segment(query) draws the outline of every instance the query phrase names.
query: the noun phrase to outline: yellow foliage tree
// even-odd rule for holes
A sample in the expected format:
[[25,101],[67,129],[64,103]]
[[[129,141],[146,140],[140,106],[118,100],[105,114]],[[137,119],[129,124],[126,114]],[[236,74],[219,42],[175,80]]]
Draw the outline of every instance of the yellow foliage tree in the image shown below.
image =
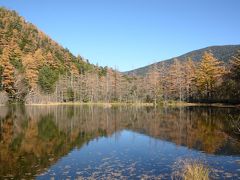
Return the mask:
[[44,65],[45,57],[44,59],[43,53],[41,49],[37,49],[33,55],[33,58],[37,66],[39,67],[43,65]]
[[47,64],[55,69],[57,69],[59,67],[58,64],[54,58],[51,52],[48,52],[46,58],[46,62]]
[[72,63],[71,64],[71,73],[76,76],[79,75],[79,71],[76,66]]
[[36,60],[35,60],[31,54],[29,54],[25,56],[23,62],[24,60],[24,65],[25,69],[26,79],[27,79],[31,90],[35,89],[37,85],[38,79],[38,68]]
[[161,92],[160,79],[160,75],[159,70],[156,64],[154,64],[152,68],[149,71],[147,75],[146,81],[147,83],[147,87],[146,87],[148,92],[150,93],[150,96],[153,100],[155,106],[157,103],[157,99],[158,101]]
[[195,64],[192,60],[191,58],[188,58],[186,62],[184,62],[183,67],[184,84],[185,91],[187,100],[188,100],[194,97],[193,96],[193,95],[195,91],[195,83],[194,83],[196,75],[196,68]]
[[9,47],[8,49],[7,47],[3,49],[3,53],[1,59],[1,63],[3,68],[2,77],[2,82],[3,88],[8,94],[10,98],[14,98],[13,97],[15,93],[14,84],[14,68],[10,62],[9,63],[9,58],[10,54]]
[[14,40],[13,38],[8,47],[9,49],[10,55],[9,53],[9,58],[10,62],[16,69],[20,69],[22,68],[22,64],[21,59],[23,55],[23,54],[18,45]]
[[206,52],[205,52],[203,56],[200,64],[196,72],[196,84],[198,88],[198,89],[202,95],[207,95],[207,97],[208,99],[212,97],[214,90],[220,81],[219,81],[225,72],[224,65],[223,67],[222,63],[213,56],[212,53]]
[[172,92],[173,95],[172,96],[176,95],[178,97],[174,97],[176,98],[180,101],[184,100],[183,99],[183,93],[184,81],[183,74],[184,76],[182,69],[182,65],[178,59],[174,59],[174,61],[172,65],[170,66],[168,74],[168,83],[169,83],[168,87],[170,92]]

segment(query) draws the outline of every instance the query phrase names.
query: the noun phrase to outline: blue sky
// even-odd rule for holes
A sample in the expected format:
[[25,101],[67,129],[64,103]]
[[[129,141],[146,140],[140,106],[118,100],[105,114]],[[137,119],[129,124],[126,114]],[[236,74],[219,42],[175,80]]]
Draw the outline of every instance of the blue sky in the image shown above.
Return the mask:
[[28,21],[34,24],[56,41],[76,55],[79,54],[90,60],[90,62],[104,66],[117,67],[120,71],[124,71],[143,66],[148,64],[180,55],[189,51],[213,45],[240,44],[240,0],[201,0],[197,1],[191,0],[34,0],[30,1],[24,0],[0,0],[0,5],[15,10]]

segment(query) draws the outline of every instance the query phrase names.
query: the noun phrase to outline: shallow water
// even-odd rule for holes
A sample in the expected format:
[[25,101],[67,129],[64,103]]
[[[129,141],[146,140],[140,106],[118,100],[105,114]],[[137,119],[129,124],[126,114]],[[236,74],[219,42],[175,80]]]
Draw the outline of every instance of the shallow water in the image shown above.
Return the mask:
[[211,169],[211,177],[218,179],[237,179],[240,175],[240,137],[237,133],[237,129],[233,125],[232,121],[237,120],[239,115],[239,109],[197,107],[175,108],[160,108],[156,109],[149,107],[117,107],[107,108],[96,106],[12,106],[8,107],[0,107],[0,177],[5,178],[70,179],[84,179],[88,178],[95,179],[142,179],[170,179],[178,167],[178,162],[185,159],[199,160]]

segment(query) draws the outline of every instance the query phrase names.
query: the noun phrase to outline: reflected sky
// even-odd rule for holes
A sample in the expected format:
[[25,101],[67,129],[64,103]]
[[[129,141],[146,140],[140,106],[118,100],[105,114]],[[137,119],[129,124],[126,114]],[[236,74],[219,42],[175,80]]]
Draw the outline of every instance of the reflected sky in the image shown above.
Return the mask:
[[[181,146],[176,146],[176,144],[147,136],[142,134],[127,130],[122,130],[122,131],[115,133],[111,136],[94,139],[80,149],[76,148],[73,150],[66,156],[62,158],[55,164],[46,171],[36,178],[39,179],[68,179],[66,178],[75,179],[97,179],[100,177],[104,179],[140,179],[144,178],[149,179],[171,179],[172,169],[177,161],[185,159],[197,159],[210,165],[213,169],[212,176],[222,178],[237,178],[240,174],[240,167],[238,163],[240,161],[240,157],[224,156],[216,156],[210,155]],[[218,167],[222,165],[225,167]]]

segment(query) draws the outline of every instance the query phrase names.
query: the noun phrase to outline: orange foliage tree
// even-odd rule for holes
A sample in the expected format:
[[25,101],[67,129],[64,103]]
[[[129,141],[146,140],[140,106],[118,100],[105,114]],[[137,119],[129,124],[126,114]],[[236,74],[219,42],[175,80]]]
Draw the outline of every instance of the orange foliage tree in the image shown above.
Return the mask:
[[4,48],[3,53],[1,59],[1,63],[3,68],[2,77],[2,82],[3,88],[8,94],[10,98],[10,99],[14,98],[15,91],[14,84],[14,79],[15,81],[14,74],[14,69],[13,65],[9,62],[10,58],[10,52],[8,48]]

